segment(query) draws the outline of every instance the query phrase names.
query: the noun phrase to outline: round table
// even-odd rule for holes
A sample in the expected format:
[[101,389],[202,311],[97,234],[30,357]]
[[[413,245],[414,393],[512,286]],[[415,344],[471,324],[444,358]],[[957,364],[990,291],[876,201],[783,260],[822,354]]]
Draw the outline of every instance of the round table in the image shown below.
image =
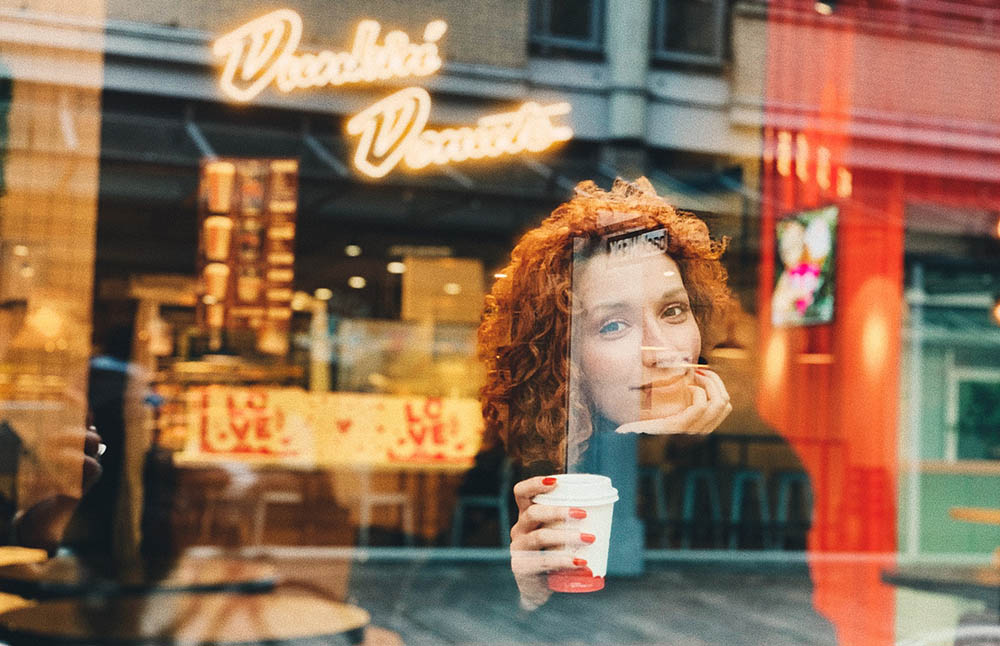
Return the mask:
[[363,609],[304,593],[275,591],[258,594],[212,593],[185,593],[134,596],[51,600],[0,615],[0,638],[13,646],[198,646],[314,646],[318,644],[360,644],[371,616]]
[[40,562],[26,562],[0,567],[0,591],[32,599],[50,599],[89,596],[111,596],[141,593],[226,592],[257,593],[273,590],[278,580],[276,570],[269,564],[243,559],[223,557],[203,558],[183,557],[164,578],[151,578],[139,570],[124,572],[113,578],[94,574],[72,556],[59,556]]

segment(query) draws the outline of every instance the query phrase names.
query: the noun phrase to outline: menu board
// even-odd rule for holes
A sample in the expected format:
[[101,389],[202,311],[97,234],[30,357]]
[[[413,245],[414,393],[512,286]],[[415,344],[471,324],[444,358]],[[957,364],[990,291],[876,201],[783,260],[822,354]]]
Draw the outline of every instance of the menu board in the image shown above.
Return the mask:
[[221,346],[222,332],[249,331],[255,338],[258,351],[279,356],[287,354],[293,292],[295,223],[298,185],[298,161],[293,159],[237,158],[215,158],[203,161],[201,168],[199,210],[200,235],[199,258],[200,295],[197,314],[199,325],[209,330],[212,350]]

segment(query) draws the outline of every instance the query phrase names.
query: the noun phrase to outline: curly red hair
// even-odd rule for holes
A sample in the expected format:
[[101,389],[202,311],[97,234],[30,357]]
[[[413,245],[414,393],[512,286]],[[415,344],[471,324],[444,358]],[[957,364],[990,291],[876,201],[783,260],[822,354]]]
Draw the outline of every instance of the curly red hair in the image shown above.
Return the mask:
[[[625,221],[628,230],[665,229],[667,245],[665,252],[678,264],[703,340],[703,349],[712,347],[723,333],[725,305],[730,302],[726,271],[720,260],[727,241],[712,241],[706,224],[695,216],[677,211],[659,196],[645,177],[631,183],[618,179],[607,193],[588,180],[577,185],[574,198],[556,208],[538,227],[525,233],[512,251],[510,262],[500,273],[486,304],[478,335],[478,354],[487,367],[487,382],[480,392],[486,437],[500,437],[509,455],[524,464],[546,462],[559,470],[566,467],[568,424],[573,421],[572,437],[585,439],[592,433],[591,406],[583,394],[567,392],[572,369],[569,352],[571,300],[570,278],[574,239],[583,239],[594,244]],[[579,457],[577,452],[568,457],[571,464]]]

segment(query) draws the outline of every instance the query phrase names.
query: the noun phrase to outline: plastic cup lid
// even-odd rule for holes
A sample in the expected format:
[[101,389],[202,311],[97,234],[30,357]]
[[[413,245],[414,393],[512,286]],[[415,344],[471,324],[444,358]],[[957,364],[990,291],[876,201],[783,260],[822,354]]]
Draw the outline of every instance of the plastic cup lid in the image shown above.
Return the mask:
[[615,502],[619,499],[617,489],[612,486],[610,478],[601,475],[591,474],[564,474],[555,476],[557,480],[555,490],[535,496],[533,500],[536,503],[557,506],[587,506],[609,504]]

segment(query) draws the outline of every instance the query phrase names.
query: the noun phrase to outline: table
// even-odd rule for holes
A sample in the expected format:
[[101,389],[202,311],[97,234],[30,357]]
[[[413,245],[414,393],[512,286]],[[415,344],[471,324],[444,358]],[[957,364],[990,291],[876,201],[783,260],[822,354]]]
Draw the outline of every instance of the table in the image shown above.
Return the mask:
[[268,564],[238,558],[183,558],[164,578],[151,578],[137,570],[125,573],[115,578],[96,575],[71,556],[59,556],[40,563],[24,563],[0,567],[0,591],[32,599],[50,599],[89,596],[117,596],[141,593],[228,592],[255,593],[272,591],[279,580],[275,568]]
[[984,601],[991,612],[996,611],[1000,614],[1000,567],[994,565],[982,566],[936,565],[898,566],[882,573],[882,580],[892,585],[930,592],[960,596],[966,598]]
[[171,645],[198,646],[312,646],[318,643],[360,644],[364,637],[364,631],[370,620],[369,614],[361,608],[303,593],[275,591],[261,594],[193,593],[106,598],[96,602],[85,599],[64,599],[47,601],[0,615],[0,638],[13,646],[164,646]]
[[15,564],[25,564],[42,562],[48,559],[48,553],[44,550],[40,549],[15,546],[0,546],[0,567]]

